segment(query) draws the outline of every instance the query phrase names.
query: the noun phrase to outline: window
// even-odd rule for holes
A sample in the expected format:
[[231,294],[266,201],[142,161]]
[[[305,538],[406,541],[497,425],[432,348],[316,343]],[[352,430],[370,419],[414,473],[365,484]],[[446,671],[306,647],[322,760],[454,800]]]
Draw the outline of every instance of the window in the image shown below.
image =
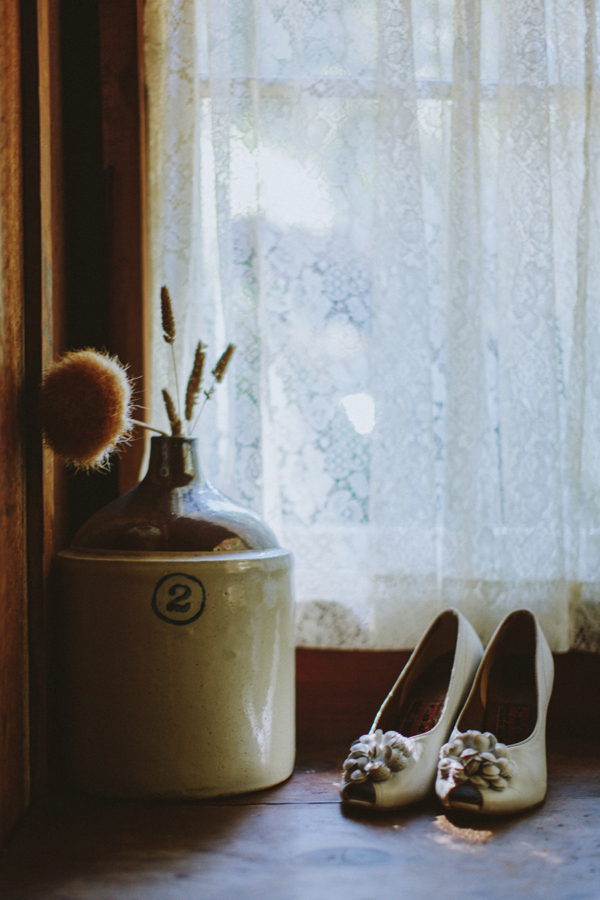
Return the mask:
[[[205,466],[221,488],[262,513],[296,555],[300,642],[328,646],[399,647],[412,645],[433,613],[449,604],[462,608],[486,638],[507,609],[525,605],[537,612],[555,649],[565,649],[586,616],[597,615],[600,457],[598,453],[594,294],[598,286],[597,95],[596,13],[583,3],[415,0],[298,2],[182,0],[150,6],[147,17],[147,48],[152,296],[167,282],[193,342],[199,335],[216,351],[228,339],[240,348],[229,394],[201,425]],[[157,389],[168,378],[167,359],[154,373]],[[579,640],[595,641],[591,625]]]

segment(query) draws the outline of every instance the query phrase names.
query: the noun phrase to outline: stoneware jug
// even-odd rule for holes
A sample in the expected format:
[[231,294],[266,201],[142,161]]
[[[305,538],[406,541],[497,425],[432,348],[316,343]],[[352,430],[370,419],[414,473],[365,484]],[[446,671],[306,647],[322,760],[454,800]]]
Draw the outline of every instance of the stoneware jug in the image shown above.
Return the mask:
[[261,789],[288,778],[294,764],[294,657],[291,558],[259,518],[229,501],[205,480],[199,467],[195,440],[177,437],[153,437],[148,473],[137,487],[93,516],[78,533],[70,549],[58,554],[65,637],[69,767],[76,789],[117,797],[209,797]]

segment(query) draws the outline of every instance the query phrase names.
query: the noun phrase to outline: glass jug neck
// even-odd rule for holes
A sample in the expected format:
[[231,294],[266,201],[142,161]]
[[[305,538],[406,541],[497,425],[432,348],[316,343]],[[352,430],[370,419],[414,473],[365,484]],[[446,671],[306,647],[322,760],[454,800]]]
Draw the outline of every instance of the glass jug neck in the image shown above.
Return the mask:
[[143,482],[158,484],[168,488],[184,487],[194,482],[198,487],[207,485],[199,463],[197,439],[193,438],[165,436],[151,437],[151,446],[148,470]]

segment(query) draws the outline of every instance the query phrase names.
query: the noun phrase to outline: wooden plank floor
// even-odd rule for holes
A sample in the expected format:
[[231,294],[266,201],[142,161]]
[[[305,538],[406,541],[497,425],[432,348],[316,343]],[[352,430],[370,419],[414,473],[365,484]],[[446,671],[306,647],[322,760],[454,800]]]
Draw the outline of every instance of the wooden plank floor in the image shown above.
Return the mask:
[[598,900],[600,896],[600,744],[596,742],[553,742],[549,749],[549,792],[545,805],[536,811],[507,819],[446,817],[433,800],[400,813],[350,815],[341,809],[337,793],[339,766],[347,748],[301,752],[295,776],[279,788],[237,798],[203,803],[109,802],[67,797],[53,798],[29,811],[0,855],[0,897],[5,900],[322,900],[430,900],[543,898],[549,900]]

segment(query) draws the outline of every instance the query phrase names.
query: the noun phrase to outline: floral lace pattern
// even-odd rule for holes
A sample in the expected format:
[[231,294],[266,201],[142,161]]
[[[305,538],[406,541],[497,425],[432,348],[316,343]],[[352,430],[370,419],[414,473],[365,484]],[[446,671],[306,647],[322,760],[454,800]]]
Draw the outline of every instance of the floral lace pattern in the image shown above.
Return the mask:
[[[204,468],[218,488],[263,515],[295,557],[299,642],[322,646],[411,647],[438,610],[454,604],[470,618],[484,641],[509,610],[524,605],[536,612],[553,649],[598,648],[599,599],[575,600],[582,586],[600,582],[600,313],[592,299],[600,293],[600,80],[597,9],[593,4],[535,0],[223,0],[149,0],[145,3],[151,296],[168,282],[182,332],[202,336],[211,354],[230,340],[239,346],[230,380],[201,423]],[[168,382],[169,362],[156,327],[152,358],[155,389]],[[190,369],[194,347],[190,339],[180,370]]]

